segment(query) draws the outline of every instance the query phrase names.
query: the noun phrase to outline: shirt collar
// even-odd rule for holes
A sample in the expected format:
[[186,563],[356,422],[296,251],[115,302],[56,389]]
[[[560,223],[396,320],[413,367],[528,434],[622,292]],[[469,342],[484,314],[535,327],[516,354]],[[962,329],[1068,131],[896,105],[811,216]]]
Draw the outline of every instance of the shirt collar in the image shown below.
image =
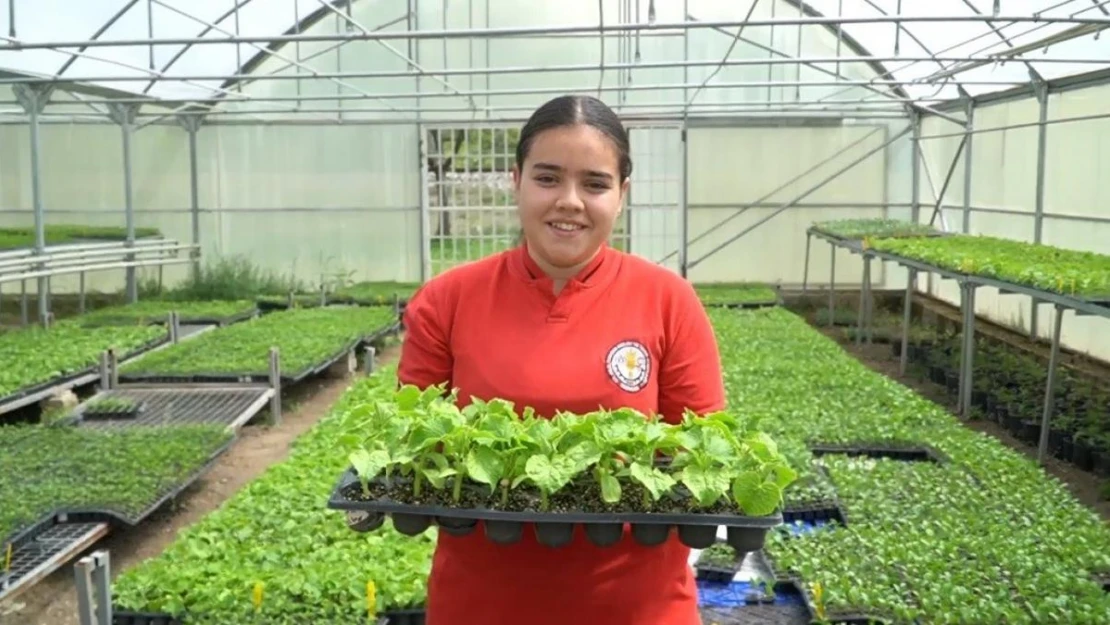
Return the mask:
[[[585,288],[596,286],[605,282],[614,274],[620,263],[619,252],[611,247],[607,242],[603,242],[602,246],[593,259],[568,281],[568,285],[573,284]],[[553,281],[547,276],[528,252],[526,242],[523,242],[513,250],[514,265],[526,280],[534,284],[551,285]]]

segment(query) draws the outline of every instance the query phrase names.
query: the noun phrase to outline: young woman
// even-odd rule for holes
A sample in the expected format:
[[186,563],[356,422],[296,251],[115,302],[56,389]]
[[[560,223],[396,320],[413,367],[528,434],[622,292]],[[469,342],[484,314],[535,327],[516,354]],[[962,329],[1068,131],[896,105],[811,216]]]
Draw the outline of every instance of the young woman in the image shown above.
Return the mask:
[[[614,112],[597,99],[580,96],[556,97],[536,110],[521,132],[512,176],[524,242],[513,249],[448,271],[427,282],[405,308],[406,333],[399,369],[400,382],[423,387],[443,382],[459,390],[459,400],[503,398],[548,417],[560,410],[579,412],[627,406],[677,422],[686,408],[701,414],[722,409],[725,402],[718,350],[709,321],[691,286],[681,277],[645,259],[620,252],[606,245],[628,192],[632,167],[627,133]],[[528,527],[521,542],[506,546],[490,542],[480,528],[463,538],[440,533],[428,586],[427,625],[698,625],[694,579],[687,564],[688,552],[674,534],[662,546],[642,547],[628,534],[616,546],[595,547],[579,529],[571,545],[552,549],[539,543]]]

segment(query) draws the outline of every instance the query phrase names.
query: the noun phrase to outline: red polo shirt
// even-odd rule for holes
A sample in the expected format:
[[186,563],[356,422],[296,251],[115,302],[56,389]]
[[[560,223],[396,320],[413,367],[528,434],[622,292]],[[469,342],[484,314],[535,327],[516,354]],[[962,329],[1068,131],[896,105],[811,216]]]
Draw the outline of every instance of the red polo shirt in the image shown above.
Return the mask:
[[[460,400],[503,398],[550,418],[557,410],[588,412],[599,408],[630,407],[677,421],[686,407],[701,414],[722,409],[725,405],[719,354],[710,323],[691,285],[679,276],[641,258],[606,247],[555,297],[551,283],[522,246],[451,270],[432,279],[414,295],[405,310],[406,333],[399,368],[400,382],[422,386],[445,382],[459,390]],[[658,547],[639,546],[627,532],[620,543],[607,547],[594,546],[579,528],[571,545],[553,549],[540,544],[527,526],[522,541],[505,547],[487,540],[480,528],[464,538],[440,532],[428,586],[427,623],[435,625],[698,625],[695,583],[687,562],[689,551],[672,531],[671,540]]]

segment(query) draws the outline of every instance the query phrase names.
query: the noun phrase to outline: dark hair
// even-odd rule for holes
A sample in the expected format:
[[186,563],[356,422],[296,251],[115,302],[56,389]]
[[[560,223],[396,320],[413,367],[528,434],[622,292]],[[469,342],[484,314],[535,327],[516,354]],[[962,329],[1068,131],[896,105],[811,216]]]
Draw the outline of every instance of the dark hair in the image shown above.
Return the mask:
[[586,95],[565,95],[549,100],[538,108],[522,128],[516,149],[516,164],[521,169],[536,135],[547,129],[578,124],[587,124],[602,132],[614,142],[618,152],[620,181],[622,182],[631,175],[632,167],[628,134],[615,112],[599,99]]

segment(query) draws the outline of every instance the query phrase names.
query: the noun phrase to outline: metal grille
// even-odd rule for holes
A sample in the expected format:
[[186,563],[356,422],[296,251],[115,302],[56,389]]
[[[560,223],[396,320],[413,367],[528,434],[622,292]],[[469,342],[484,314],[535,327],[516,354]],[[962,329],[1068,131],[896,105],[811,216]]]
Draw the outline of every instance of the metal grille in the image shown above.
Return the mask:
[[633,124],[628,126],[633,165],[632,182],[629,196],[625,239],[628,251],[663,265],[675,271],[680,269],[680,252],[683,234],[683,213],[682,174],[683,162],[682,127],[676,124]]
[[80,427],[105,428],[197,424],[221,424],[239,428],[263,408],[270,388],[245,388],[225,389],[199,388],[169,389],[153,388],[131,389],[126,387],[104,392],[100,397],[123,397],[146,403],[145,409],[139,416],[129,419],[107,419],[85,420],[80,423]]
[[428,235],[425,252],[430,262],[430,275],[436,275],[454,266],[481,258],[513,246],[517,242],[519,228],[516,216],[511,174],[519,132],[517,127],[476,124],[472,125],[428,128],[426,137],[427,163],[426,177],[428,204]]
[[11,567],[7,574],[0,573],[0,598],[11,596],[16,592],[39,581],[87,548],[97,540],[107,534],[108,524],[100,522],[83,522],[79,523],[61,523],[53,525],[12,553]]

